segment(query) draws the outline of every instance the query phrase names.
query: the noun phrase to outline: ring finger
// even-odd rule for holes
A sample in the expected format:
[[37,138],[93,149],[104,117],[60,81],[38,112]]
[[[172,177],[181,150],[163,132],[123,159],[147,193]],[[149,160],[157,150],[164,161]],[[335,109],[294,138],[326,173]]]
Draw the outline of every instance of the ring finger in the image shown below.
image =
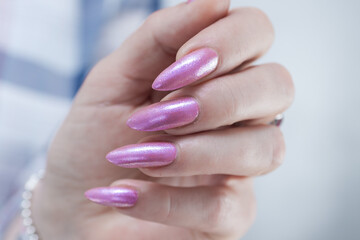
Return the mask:
[[241,176],[254,176],[270,172],[280,165],[284,157],[285,147],[284,141],[280,129],[274,126],[251,126],[245,127],[230,128],[182,136],[162,135],[157,135],[143,139],[141,143],[122,147],[111,152],[107,155],[107,159],[114,164],[122,167],[131,168],[139,168],[144,173],[153,177],[172,177],[202,175],[217,174],[221,174]]

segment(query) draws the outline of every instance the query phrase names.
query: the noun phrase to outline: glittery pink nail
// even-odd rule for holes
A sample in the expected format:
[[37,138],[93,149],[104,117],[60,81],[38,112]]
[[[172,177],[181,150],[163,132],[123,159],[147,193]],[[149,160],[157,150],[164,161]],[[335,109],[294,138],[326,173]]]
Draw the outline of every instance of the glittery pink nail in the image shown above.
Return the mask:
[[218,57],[217,53],[213,50],[209,48],[204,48],[194,51],[178,60],[163,71],[155,80],[152,85],[153,89],[163,91],[168,91],[177,89],[183,87],[192,83],[208,75],[213,72],[216,68],[218,64]]
[[153,104],[133,114],[127,122],[128,126],[136,130],[145,131],[156,131],[179,127],[186,125],[194,121],[197,117],[199,113],[199,107],[197,102],[194,98],[190,97],[186,97],[178,99],[165,101]]
[[138,198],[138,194],[135,190],[127,188],[121,187],[101,187],[97,188],[94,188],[89,190],[85,192],[85,196],[90,200],[96,203],[107,206],[116,207],[130,207],[134,206]]
[[151,167],[162,166],[170,164],[176,157],[176,148],[174,144],[165,142],[151,142],[147,143],[144,143],[128,145],[117,149],[108,153],[106,157],[110,162],[122,167],[129,168]]

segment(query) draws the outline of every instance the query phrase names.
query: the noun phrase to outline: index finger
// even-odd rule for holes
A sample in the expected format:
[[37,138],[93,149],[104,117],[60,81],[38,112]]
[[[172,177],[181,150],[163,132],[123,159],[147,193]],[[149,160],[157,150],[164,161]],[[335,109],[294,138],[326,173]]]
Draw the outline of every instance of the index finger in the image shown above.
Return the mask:
[[270,47],[273,41],[274,35],[274,31],[271,23],[267,16],[260,10],[253,8],[240,8],[230,12],[227,16],[219,20],[215,23],[207,27],[184,44],[179,50],[177,54],[177,61],[164,70],[155,80],[152,86],[155,90],[164,91],[174,90],[188,85],[194,82],[202,81],[220,76],[242,65],[244,65],[256,59],[265,53]]
[[103,102],[122,103],[122,102],[131,103],[136,106],[144,103],[144,99],[147,99],[152,92],[151,84],[156,76],[167,66],[175,60],[177,50],[187,41],[203,29],[227,15],[229,4],[229,0],[198,0],[190,4],[182,3],[176,6],[160,10],[152,14],[137,31],[134,32],[118,49],[98,63],[89,75],[82,89],[86,89],[86,94],[80,94],[82,101],[87,103],[90,101],[93,103]]

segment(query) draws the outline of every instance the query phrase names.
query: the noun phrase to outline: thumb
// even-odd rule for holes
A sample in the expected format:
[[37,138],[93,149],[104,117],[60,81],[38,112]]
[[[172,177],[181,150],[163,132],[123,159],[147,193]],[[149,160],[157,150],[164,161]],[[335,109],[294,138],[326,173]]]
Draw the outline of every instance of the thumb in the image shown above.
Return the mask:
[[121,47],[98,63],[90,73],[80,91],[76,99],[76,103],[93,104],[103,103],[120,104],[125,103],[133,105],[138,105],[144,102],[152,92],[151,84],[160,72],[174,61],[178,50],[184,43],[203,29],[227,15],[229,6],[229,0],[197,0],[187,3],[182,3],[173,7],[160,10],[152,14],[137,31],[132,34],[122,45]]

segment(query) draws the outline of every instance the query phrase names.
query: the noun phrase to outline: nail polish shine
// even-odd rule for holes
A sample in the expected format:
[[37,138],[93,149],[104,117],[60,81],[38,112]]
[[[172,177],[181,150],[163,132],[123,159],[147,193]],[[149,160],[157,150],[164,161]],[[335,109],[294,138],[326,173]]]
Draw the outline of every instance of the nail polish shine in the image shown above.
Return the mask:
[[142,109],[135,113],[128,119],[127,124],[130,128],[141,131],[156,131],[174,128],[186,125],[194,121],[197,117],[199,113],[199,106],[197,102],[194,98],[190,97],[185,97],[174,100],[170,100],[157,103],[153,104]]
[[97,188],[94,188],[89,190],[85,192],[85,196],[90,200],[94,202],[105,206],[118,207],[122,208],[123,207],[130,207],[134,206],[138,198],[138,193],[134,190],[129,188],[117,187],[101,187]]
[[107,154],[106,158],[112,163],[119,166],[126,168],[154,167],[164,166],[169,164],[175,160],[176,156],[176,148],[174,144],[165,142],[150,142],[148,143],[143,143],[128,145],[114,150]]
[[203,48],[194,51],[188,54],[177,61],[171,65],[162,72],[159,75],[155,80],[152,85],[153,89],[161,91],[168,91],[177,89],[188,85],[208,75],[213,72],[216,68],[218,64],[218,55],[213,49],[209,48]]

